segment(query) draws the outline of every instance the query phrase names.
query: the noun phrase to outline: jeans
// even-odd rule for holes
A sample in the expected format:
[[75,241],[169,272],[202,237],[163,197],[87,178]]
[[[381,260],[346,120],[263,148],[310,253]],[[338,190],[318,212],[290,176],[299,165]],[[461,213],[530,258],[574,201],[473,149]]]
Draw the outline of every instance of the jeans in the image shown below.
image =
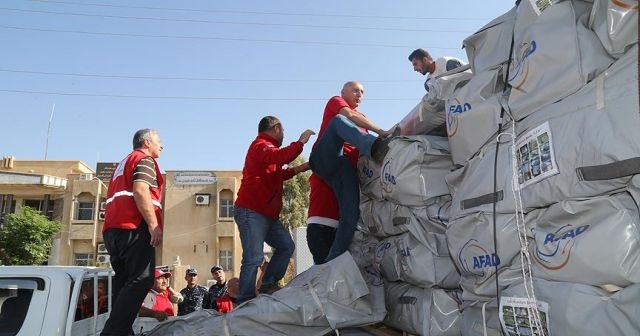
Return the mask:
[[110,256],[110,262],[115,273],[112,284],[113,301],[111,313],[105,325],[101,335],[132,335],[132,326],[144,299],[154,282],[155,258],[155,250],[150,244],[150,235],[147,224],[143,221],[136,230],[120,229],[108,229],[103,235],[105,244]]
[[355,232],[360,214],[359,209],[359,185],[356,173],[348,158],[342,155],[343,142],[347,142],[358,148],[361,154],[370,155],[372,146],[377,137],[367,133],[363,133],[351,120],[342,115],[337,115],[330,122],[322,135],[316,143],[310,155],[309,161],[312,171],[319,175],[333,190],[336,195],[340,216],[335,238],[325,261],[330,261],[348,250]]
[[313,256],[314,264],[318,265],[326,262],[329,251],[335,239],[336,233],[336,228],[320,224],[309,223],[307,226],[306,236],[307,240],[307,244],[312,255]]
[[275,250],[262,279],[262,284],[274,284],[283,278],[295,248],[294,243],[289,233],[284,227],[280,220],[268,218],[250,209],[236,207],[234,211],[234,218],[238,228],[243,250],[239,283],[239,295],[237,300],[238,304],[254,298],[256,294],[256,280],[258,267],[262,264],[264,257],[263,246],[265,242]]

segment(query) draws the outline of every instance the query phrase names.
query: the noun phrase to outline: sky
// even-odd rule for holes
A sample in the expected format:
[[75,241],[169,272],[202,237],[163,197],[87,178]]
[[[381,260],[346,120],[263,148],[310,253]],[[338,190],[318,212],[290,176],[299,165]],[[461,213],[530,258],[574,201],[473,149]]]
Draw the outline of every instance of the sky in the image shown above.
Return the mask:
[[[424,94],[424,77],[413,71],[407,57],[412,50],[421,47],[427,49],[433,57],[452,56],[467,60],[465,51],[461,48],[463,39],[513,7],[513,2],[488,0],[406,1],[358,1],[346,0],[304,1],[276,0],[272,1],[66,0],[3,0],[0,6],[0,132],[0,156],[11,155],[20,160],[81,160],[94,169],[97,162],[118,162],[131,150],[132,135],[140,128],[153,128],[159,131],[164,147],[159,163],[162,170],[241,170],[248,146],[255,137],[259,120],[266,115],[276,115],[285,127],[285,145],[296,140],[305,129],[318,131],[326,101],[338,93],[347,80],[360,80],[365,89],[364,100],[358,109],[383,128],[389,129],[410,112]],[[312,138],[303,153],[306,158],[316,137]]]

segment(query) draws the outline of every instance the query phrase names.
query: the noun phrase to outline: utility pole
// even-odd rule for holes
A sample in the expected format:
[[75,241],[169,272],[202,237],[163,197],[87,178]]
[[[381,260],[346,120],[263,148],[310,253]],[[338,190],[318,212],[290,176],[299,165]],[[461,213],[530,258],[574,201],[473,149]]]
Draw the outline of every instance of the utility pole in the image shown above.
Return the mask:
[[46,137],[45,152],[44,156],[44,160],[47,160],[48,148],[49,138],[52,121],[55,108],[55,103],[54,103],[51,110],[50,117],[48,124],[48,127]]

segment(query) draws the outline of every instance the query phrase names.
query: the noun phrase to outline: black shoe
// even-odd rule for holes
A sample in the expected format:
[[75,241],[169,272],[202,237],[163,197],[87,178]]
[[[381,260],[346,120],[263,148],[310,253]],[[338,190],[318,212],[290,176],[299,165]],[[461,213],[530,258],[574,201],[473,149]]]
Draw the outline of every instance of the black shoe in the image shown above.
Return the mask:
[[389,150],[389,143],[396,137],[400,134],[401,130],[399,126],[396,126],[392,134],[385,138],[377,138],[372,145],[371,150],[371,156],[373,160],[379,164],[383,162],[385,157]]
[[279,284],[272,283],[270,284],[262,284],[258,290],[259,293],[264,294],[272,294],[277,291],[283,288],[278,285]]

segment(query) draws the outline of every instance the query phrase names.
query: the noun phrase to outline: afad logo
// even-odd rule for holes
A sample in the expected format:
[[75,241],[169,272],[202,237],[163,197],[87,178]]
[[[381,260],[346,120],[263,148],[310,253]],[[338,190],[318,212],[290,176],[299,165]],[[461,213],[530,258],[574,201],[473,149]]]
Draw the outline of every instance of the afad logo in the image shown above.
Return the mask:
[[560,270],[566,266],[570,260],[571,255],[571,251],[575,244],[575,240],[589,229],[590,225],[586,225],[575,227],[571,224],[567,224],[557,230],[553,233],[534,233],[536,244],[534,259],[541,267],[553,271]]
[[457,133],[458,127],[458,119],[457,114],[461,114],[468,111],[472,109],[471,103],[462,103],[456,98],[452,99],[455,103],[450,105],[447,111],[446,115],[447,133],[449,137],[453,137]]
[[484,247],[479,244],[478,240],[474,239],[471,239],[463,245],[458,255],[458,260],[464,272],[475,275],[480,278],[476,283],[479,284],[492,276],[495,272],[495,268],[500,265],[500,258],[494,253],[489,253]]
[[394,174],[392,171],[392,165],[393,157],[385,162],[382,169],[380,174],[380,178],[382,189],[386,192],[390,193],[393,189],[396,184],[396,179]]
[[374,170],[370,168],[365,164],[363,166],[362,164],[361,174],[363,178],[363,180],[367,180],[372,178],[374,173]]
[[380,263],[384,256],[386,252],[390,249],[392,245],[389,241],[386,241],[381,243],[376,247],[375,254],[375,259],[376,263]]
[[516,58],[517,62],[513,63],[510,72],[510,77],[507,82],[515,89],[520,89],[522,85],[526,82],[529,72],[529,64],[528,60],[531,55],[534,54],[537,49],[537,44],[535,40],[528,42],[523,42],[516,53]]

